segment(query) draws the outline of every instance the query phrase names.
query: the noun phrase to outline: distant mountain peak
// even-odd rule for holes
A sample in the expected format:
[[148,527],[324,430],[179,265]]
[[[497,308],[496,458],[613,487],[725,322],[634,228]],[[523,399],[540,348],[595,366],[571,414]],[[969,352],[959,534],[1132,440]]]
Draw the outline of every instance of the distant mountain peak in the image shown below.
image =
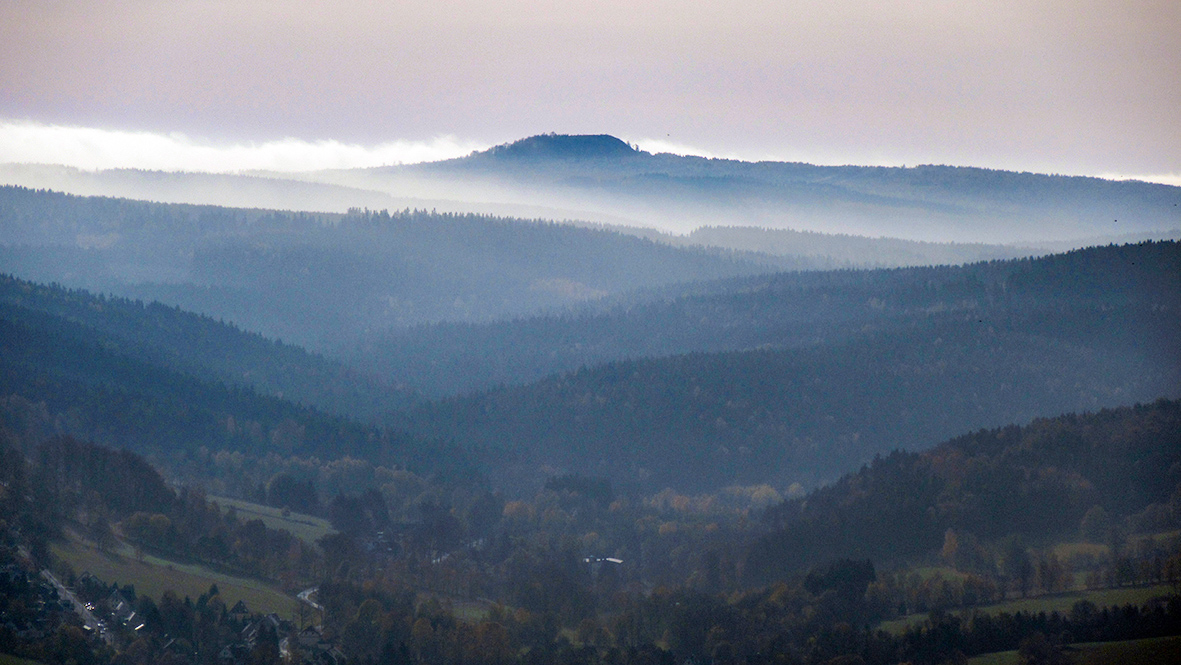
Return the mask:
[[636,149],[621,139],[608,135],[571,135],[549,133],[530,137],[497,146],[478,154],[498,159],[583,159],[628,157],[640,154]]

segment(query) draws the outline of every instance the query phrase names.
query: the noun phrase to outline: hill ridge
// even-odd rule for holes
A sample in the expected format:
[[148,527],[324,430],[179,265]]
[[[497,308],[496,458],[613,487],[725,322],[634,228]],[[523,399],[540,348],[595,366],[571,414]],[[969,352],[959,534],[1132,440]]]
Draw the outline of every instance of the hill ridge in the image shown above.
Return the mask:
[[528,159],[533,160],[556,159],[588,159],[634,157],[644,154],[622,140],[608,134],[586,135],[556,134],[550,133],[528,137],[496,146],[482,152],[474,153],[471,158],[485,157],[499,160]]

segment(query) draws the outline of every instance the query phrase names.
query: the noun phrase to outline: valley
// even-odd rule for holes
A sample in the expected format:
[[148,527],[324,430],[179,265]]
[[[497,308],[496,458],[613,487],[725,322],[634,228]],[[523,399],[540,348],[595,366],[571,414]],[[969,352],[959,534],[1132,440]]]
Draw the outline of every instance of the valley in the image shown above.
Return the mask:
[[[1092,662],[1115,653],[1166,653],[1181,630],[1181,250],[1175,186],[947,167],[824,167],[648,154],[612,137],[540,135],[444,162],[373,169],[231,175],[75,172],[6,166],[0,213],[0,652],[38,662],[149,663],[799,663]],[[110,618],[109,636],[93,641],[37,579],[47,569]],[[117,618],[118,598],[142,617],[143,629]],[[407,199],[449,205],[441,210],[396,205]],[[513,216],[567,210],[572,218]],[[26,188],[34,180],[73,192]]]

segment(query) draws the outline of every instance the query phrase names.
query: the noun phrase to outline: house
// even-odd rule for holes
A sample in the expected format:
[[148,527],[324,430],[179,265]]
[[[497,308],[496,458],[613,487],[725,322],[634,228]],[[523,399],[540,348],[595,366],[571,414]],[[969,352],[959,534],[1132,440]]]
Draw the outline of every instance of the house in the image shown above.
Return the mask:
[[297,637],[300,647],[304,649],[314,648],[320,643],[324,641],[320,630],[314,626],[309,626],[300,631]]
[[107,606],[111,614],[117,622],[126,625],[130,624],[135,619],[136,613],[130,601],[118,590],[113,590],[106,600]]
[[294,630],[294,625],[282,619],[276,613],[270,613],[248,623],[241,633],[242,642],[251,650],[257,645],[260,635],[265,631],[269,631],[277,637],[290,633]]
[[615,567],[623,564],[623,560],[612,557],[605,557],[589,556],[584,558],[584,563],[589,566],[592,577],[598,578],[604,566]]
[[237,621],[245,621],[250,614],[243,600],[239,599],[228,612],[229,616]]
[[[329,641],[325,639],[318,627],[310,626],[301,631],[293,638],[285,639],[280,646],[280,651],[286,661],[294,663],[309,663],[313,665],[341,665],[346,660],[343,652]],[[294,660],[297,654],[299,661]]]

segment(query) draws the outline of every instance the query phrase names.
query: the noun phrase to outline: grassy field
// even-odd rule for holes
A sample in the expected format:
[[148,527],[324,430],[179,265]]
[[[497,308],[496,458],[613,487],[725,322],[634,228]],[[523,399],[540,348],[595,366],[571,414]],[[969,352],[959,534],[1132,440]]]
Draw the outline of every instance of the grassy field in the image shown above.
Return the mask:
[[1172,586],[1167,584],[1144,587],[1131,587],[1095,590],[1081,590],[1064,593],[1024,599],[1017,599],[978,608],[980,611],[992,613],[1001,612],[1015,613],[1020,611],[1033,612],[1068,612],[1074,604],[1080,600],[1088,600],[1101,608],[1114,605],[1121,606],[1127,604],[1142,605],[1155,597],[1164,596],[1172,593]]
[[269,528],[286,530],[308,543],[314,544],[320,538],[335,532],[327,520],[313,516],[289,512],[285,517],[281,509],[224,497],[211,496],[207,499],[217,502],[223,509],[233,506],[241,519],[259,519]]
[[[1107,665],[1115,662],[1121,665],[1157,665],[1165,663],[1181,663],[1181,636],[1117,642],[1074,644],[1066,651],[1070,662],[1075,665]],[[1017,665],[1020,661],[1017,651],[1007,651],[977,656],[969,659],[969,665]]]
[[452,610],[455,617],[461,621],[469,623],[476,623],[484,620],[488,617],[492,604],[485,601],[470,601],[464,600],[452,602]]
[[12,655],[0,653],[0,665],[42,665],[40,662],[17,657]]
[[415,603],[420,604],[430,601],[435,601],[450,609],[452,613],[458,620],[469,623],[476,623],[487,618],[494,604],[487,600],[469,600],[441,595],[431,592],[418,592]]
[[1088,555],[1098,559],[1107,556],[1109,549],[1106,545],[1086,542],[1072,542],[1068,543],[1061,543],[1053,547],[1052,552],[1062,560],[1069,560],[1073,557],[1079,555]]
[[922,624],[928,618],[928,614],[919,614],[918,613],[908,615],[891,620],[882,622],[878,625],[878,629],[892,635],[901,635],[908,628]]
[[981,655],[968,659],[968,665],[1019,665],[1020,659],[1017,651],[1014,650]]
[[1118,663],[1122,665],[1154,665],[1164,663],[1181,663],[1181,637],[1166,637],[1122,642],[1079,644],[1073,646],[1072,662],[1078,665],[1102,665],[1110,663]]
[[87,571],[107,583],[134,584],[137,594],[144,594],[158,601],[165,591],[171,589],[180,597],[188,596],[195,599],[208,590],[212,584],[217,584],[222,599],[228,607],[242,599],[252,612],[274,612],[285,618],[294,617],[299,601],[265,582],[218,572],[196,564],[181,564],[146,554],[141,562],[135,558],[131,549],[125,545],[113,552],[101,552],[89,544],[73,538],[67,542],[52,544],[53,554],[68,562],[78,575]]
[[918,567],[914,568],[909,571],[917,575],[924,580],[928,580],[938,575],[947,580],[962,580],[968,576],[958,571],[954,568],[946,566],[927,566],[923,567]]
[[[1126,604],[1143,605],[1153,598],[1166,595],[1172,592],[1171,585],[1157,585],[1148,587],[1135,587],[1095,590],[1081,590],[1058,594],[1022,599],[1009,600],[1001,603],[973,608],[969,610],[987,613],[1048,612],[1067,613],[1078,600],[1088,600],[1100,608],[1114,605],[1121,606]],[[885,622],[880,625],[880,629],[892,634],[900,634],[908,627],[920,624],[927,619],[927,614],[920,613]]]

